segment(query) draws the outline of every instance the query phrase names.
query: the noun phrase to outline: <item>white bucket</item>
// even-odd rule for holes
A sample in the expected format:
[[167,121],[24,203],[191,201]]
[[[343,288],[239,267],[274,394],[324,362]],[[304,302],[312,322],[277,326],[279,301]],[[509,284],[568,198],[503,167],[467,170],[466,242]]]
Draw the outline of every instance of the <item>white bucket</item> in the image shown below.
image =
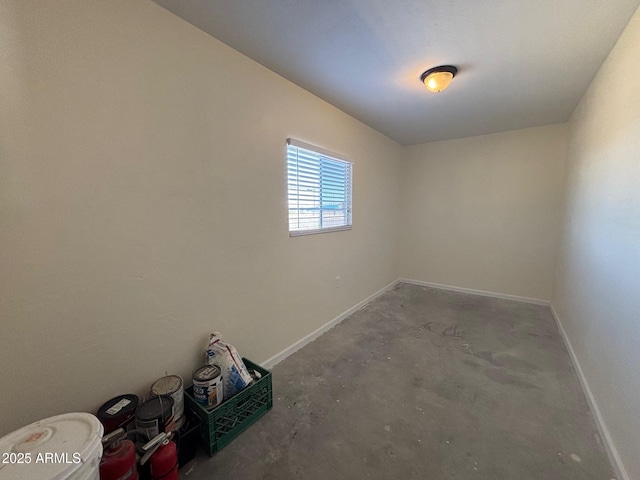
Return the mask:
[[102,444],[103,426],[95,416],[87,413],[70,413],[52,417],[38,421],[0,438],[0,480],[99,480],[99,464],[102,454]]

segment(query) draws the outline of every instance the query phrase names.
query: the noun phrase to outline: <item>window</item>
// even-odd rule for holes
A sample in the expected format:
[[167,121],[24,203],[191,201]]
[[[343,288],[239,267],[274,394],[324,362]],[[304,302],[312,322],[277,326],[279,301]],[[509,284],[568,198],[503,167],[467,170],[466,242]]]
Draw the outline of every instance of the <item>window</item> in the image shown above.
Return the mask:
[[339,158],[340,156],[317,147],[292,139],[287,139],[287,167],[289,228],[290,236],[302,235],[332,231],[350,229],[352,224],[352,163]]

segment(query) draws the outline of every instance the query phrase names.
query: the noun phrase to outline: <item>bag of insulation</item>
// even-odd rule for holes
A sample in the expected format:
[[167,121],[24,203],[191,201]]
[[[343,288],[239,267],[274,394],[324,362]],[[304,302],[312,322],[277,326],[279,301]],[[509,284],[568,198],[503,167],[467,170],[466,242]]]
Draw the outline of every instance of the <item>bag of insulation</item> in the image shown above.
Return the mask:
[[235,347],[223,341],[219,332],[215,332],[210,335],[210,339],[205,354],[206,364],[215,365],[221,370],[223,384],[224,400],[228,399],[240,391],[252,382],[252,378],[242,360]]

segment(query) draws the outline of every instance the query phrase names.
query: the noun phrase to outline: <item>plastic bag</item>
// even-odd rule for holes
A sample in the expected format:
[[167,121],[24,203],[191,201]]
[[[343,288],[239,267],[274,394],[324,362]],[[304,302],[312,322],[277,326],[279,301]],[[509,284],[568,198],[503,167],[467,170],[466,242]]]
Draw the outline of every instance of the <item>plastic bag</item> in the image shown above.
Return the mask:
[[221,371],[223,382],[224,401],[228,399],[240,391],[252,382],[252,378],[242,360],[235,347],[224,342],[221,337],[220,333],[215,332],[210,335],[210,338],[205,355],[206,363],[210,365],[216,365]]

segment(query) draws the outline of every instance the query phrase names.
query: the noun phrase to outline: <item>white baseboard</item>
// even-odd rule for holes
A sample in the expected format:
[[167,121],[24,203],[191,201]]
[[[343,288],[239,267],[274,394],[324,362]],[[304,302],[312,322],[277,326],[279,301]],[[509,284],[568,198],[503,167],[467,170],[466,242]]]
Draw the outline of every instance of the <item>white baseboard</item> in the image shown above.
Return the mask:
[[616,472],[618,480],[631,480],[618,453],[594,396],[591,390],[575,352],[560,319],[552,304],[549,304],[550,308],[561,335],[566,346],[582,387],[585,393],[592,412],[604,446],[611,462]]
[[399,282],[396,280],[389,284],[342,313],[321,327],[296,342],[282,351],[263,362],[262,364],[266,369],[270,369],[298,350],[314,340],[348,317],[367,304],[382,294],[394,287]]
[[548,306],[550,305],[550,301],[512,295],[451,286],[403,278],[394,281],[339,315],[327,323],[270,358],[261,363],[265,368],[270,369],[298,350],[314,340],[351,315],[359,309],[399,283],[404,283],[457,292],[522,302]]
[[432,288],[476,295],[494,298],[510,300],[526,303],[548,306],[550,305],[550,301],[526,297],[499,293],[466,288],[421,281],[403,278],[400,278],[397,283],[405,283]]

